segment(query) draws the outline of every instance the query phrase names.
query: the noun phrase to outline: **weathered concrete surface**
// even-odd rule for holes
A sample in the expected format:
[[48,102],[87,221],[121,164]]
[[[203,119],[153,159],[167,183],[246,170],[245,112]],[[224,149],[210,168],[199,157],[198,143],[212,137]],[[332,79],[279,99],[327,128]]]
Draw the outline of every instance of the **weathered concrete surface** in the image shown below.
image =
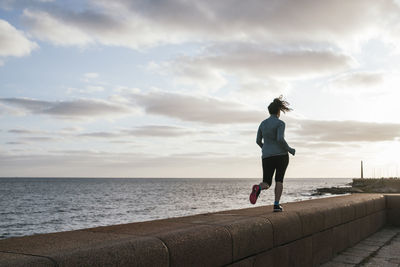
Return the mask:
[[233,255],[233,260],[238,260],[247,256],[256,254],[260,252],[273,248],[273,228],[271,222],[267,219],[263,217],[252,217],[225,213],[223,214],[205,214],[185,217],[176,219],[176,221],[194,224],[204,224],[221,226],[227,229],[232,237]]
[[390,195],[386,195],[387,219],[388,218],[389,223],[394,226],[400,226],[400,199],[399,194],[388,194]]
[[[289,265],[287,266],[311,266],[313,261],[313,240],[311,236],[307,237],[299,240],[297,240],[288,244],[289,248]],[[279,266],[279,263],[282,259],[275,257],[274,260],[274,264],[276,264],[276,266]]]
[[383,247],[372,257],[366,261],[363,265],[364,266],[393,266],[397,267],[400,266],[400,230],[399,232],[395,238],[388,244]]
[[268,216],[268,220],[269,219],[273,227],[274,231],[273,236],[273,240],[274,246],[278,246],[300,238],[302,237],[302,227],[300,219],[296,212],[280,212],[280,213],[276,213],[272,216]]
[[275,249],[272,249],[266,252],[260,253],[255,256],[254,266],[256,267],[271,266],[275,266],[273,265],[274,261]]
[[229,232],[223,227],[208,226],[206,225],[200,225],[193,228],[173,231],[159,234],[158,237],[164,242],[168,249],[170,257],[170,266],[220,266],[228,264],[232,262],[232,241]]
[[316,266],[331,259],[333,254],[333,248],[334,242],[332,242],[333,236],[333,229],[329,229],[322,232],[317,233],[312,236],[312,244],[313,254],[312,252],[313,258],[313,266]]
[[269,249],[273,247],[273,230],[272,225],[269,221],[264,218],[248,218],[248,219],[230,223],[226,225],[226,227],[230,233],[232,237],[233,251],[233,260],[236,260],[247,257],[249,255],[254,255]]
[[[61,266],[72,266],[76,265],[87,266],[110,266],[114,265],[127,266],[168,266],[169,262],[169,257],[167,249],[161,241],[152,237],[132,237],[120,234],[98,233],[94,233],[86,231],[72,231],[50,234],[38,235],[1,240],[0,245],[0,251],[7,251],[17,253],[39,255],[49,258],[56,262]],[[4,262],[1,256],[0,263]],[[31,260],[37,261],[36,258]]]
[[[335,197],[284,204],[285,211],[281,213],[274,213],[271,206],[266,206],[161,220],[93,228],[76,231],[0,240],[0,251],[7,251],[15,253],[0,253],[0,265],[12,262],[18,267],[33,264],[48,266],[55,263],[61,266],[244,266],[317,266],[328,261],[339,252],[342,262],[336,261],[337,266],[345,266],[365,256],[362,251],[356,249],[346,252],[346,248],[352,245],[364,243],[364,251],[372,250],[370,243],[378,241],[368,239],[358,242],[383,227],[388,219],[390,223],[395,224],[400,207],[400,195],[391,195],[388,201],[382,194],[356,194],[345,196]],[[29,256],[23,254],[38,255]]]
[[351,267],[360,266],[371,266],[375,267],[379,266],[393,266],[400,267],[400,228],[388,227],[376,233],[352,247],[345,250],[328,262],[322,265],[322,267],[328,267],[347,266]]
[[47,258],[46,258],[39,256],[24,255],[20,254],[10,253],[0,252],[0,267],[19,266],[24,266],[51,267],[56,266],[55,262]]
[[[161,220],[104,227],[93,228],[89,230],[93,232],[112,233],[120,233],[137,236],[151,236],[162,241],[169,253],[169,263],[172,266],[196,266],[202,263],[206,265],[213,266],[228,264],[232,262],[232,238],[230,232],[224,227],[217,224],[218,220],[221,223],[229,221],[235,221],[241,218],[222,217],[213,218],[206,215],[198,215],[186,217]],[[211,222],[215,222],[214,226]]]
[[333,227],[332,232],[332,251],[333,255],[334,255],[340,252],[349,247],[349,224],[341,224],[341,225]]

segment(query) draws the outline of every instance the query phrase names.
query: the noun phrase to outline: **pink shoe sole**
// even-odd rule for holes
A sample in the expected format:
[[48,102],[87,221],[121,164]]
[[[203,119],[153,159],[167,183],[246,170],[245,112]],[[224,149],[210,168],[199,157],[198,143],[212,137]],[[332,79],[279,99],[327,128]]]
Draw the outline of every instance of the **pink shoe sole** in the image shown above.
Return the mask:
[[255,204],[258,198],[260,190],[259,185],[253,185],[251,194],[250,195],[249,199],[251,204]]

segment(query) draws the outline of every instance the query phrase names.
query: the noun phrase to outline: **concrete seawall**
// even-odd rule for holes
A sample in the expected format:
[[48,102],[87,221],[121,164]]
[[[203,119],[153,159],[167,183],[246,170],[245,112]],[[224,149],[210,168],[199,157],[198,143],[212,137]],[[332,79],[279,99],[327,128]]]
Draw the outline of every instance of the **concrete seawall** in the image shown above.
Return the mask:
[[351,195],[319,199],[284,204],[285,212],[273,214],[271,206],[267,206],[146,222],[93,228],[73,231],[5,239],[0,241],[0,266],[278,266],[317,266],[329,260],[339,252],[357,243],[386,225],[400,226],[400,194],[355,194]]

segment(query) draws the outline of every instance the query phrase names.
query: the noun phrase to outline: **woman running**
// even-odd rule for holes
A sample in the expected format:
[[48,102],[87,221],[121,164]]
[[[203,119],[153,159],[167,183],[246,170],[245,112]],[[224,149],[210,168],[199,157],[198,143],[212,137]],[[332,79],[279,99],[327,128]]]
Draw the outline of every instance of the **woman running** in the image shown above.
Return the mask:
[[250,200],[251,204],[255,204],[261,191],[267,189],[271,186],[273,175],[275,171],[275,201],[273,210],[276,212],[284,211],[282,207],[279,203],[283,189],[283,180],[289,161],[288,152],[294,156],[295,154],[295,149],[291,148],[284,139],[285,123],[279,119],[281,111],[284,112],[292,110],[289,106],[288,102],[283,100],[281,95],[279,98],[275,98],[272,103],[267,107],[271,116],[260,123],[257,134],[256,142],[262,149],[263,182],[258,185],[253,185]]

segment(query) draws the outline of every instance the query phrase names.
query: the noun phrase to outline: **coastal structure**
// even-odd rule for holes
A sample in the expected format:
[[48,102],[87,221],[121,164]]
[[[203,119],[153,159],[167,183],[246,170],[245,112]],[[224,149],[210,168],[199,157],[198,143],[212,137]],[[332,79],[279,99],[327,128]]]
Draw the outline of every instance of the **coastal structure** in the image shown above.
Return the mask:
[[361,161],[361,179],[365,178],[363,176],[363,161]]
[[285,212],[273,213],[271,206],[265,206],[153,221],[101,227],[64,232],[5,239],[0,241],[0,266],[277,266],[318,266],[328,261],[341,251],[356,244],[387,225],[400,226],[400,194],[354,194],[344,196],[323,198],[285,204]]

